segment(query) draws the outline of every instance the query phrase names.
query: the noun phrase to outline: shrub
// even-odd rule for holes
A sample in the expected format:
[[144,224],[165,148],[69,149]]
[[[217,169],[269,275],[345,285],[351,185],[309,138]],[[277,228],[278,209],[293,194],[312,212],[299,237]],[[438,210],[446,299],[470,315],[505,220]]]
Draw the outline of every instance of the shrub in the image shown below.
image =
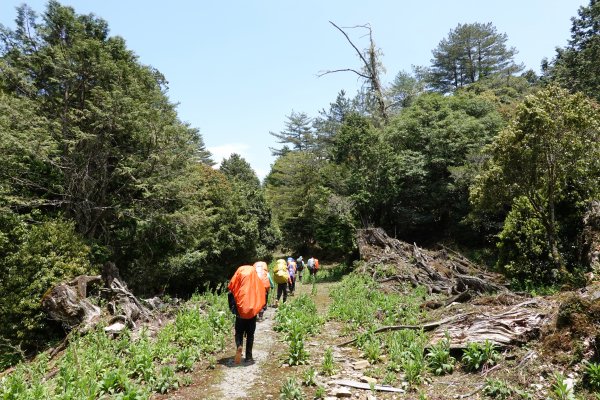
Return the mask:
[[[72,223],[61,220],[46,220],[36,224],[26,224],[24,218],[0,212],[0,279],[0,337],[13,339],[12,343],[22,343],[27,351],[39,346],[39,342],[48,342],[50,332],[57,332],[51,328],[57,325],[50,322],[41,308],[40,302],[44,294],[56,284],[82,274],[92,274],[93,270],[89,261],[90,249],[76,233]],[[0,367],[11,361],[0,355]],[[18,356],[18,352],[12,354]]]
[[450,354],[450,343],[448,338],[444,338],[431,347],[426,357],[428,362],[428,365],[434,375],[440,375],[449,374],[453,372],[455,360]]
[[499,354],[495,349],[493,342],[487,340],[483,343],[479,343],[475,342],[469,343],[463,353],[462,362],[468,371],[476,371],[486,366],[494,365],[499,358]]

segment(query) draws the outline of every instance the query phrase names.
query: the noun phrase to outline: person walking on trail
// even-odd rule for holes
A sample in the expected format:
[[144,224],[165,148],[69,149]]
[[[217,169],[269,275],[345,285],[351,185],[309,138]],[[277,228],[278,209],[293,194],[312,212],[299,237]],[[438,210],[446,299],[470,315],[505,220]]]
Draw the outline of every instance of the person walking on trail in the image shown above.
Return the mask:
[[267,308],[268,300],[269,293],[272,286],[272,282],[269,275],[268,266],[265,261],[258,261],[254,263],[257,274],[264,286],[265,290],[265,305],[258,315],[258,320],[261,321]]
[[290,296],[294,296],[295,294],[295,290],[296,276],[297,266],[296,262],[292,257],[288,257],[287,261],[287,265],[290,278],[289,281],[289,292]]
[[317,269],[315,265],[315,258],[311,256],[307,262],[307,267],[309,271],[311,277],[316,277],[316,273]]
[[273,278],[277,286],[277,296],[275,304],[276,308],[279,304],[279,300],[283,295],[283,302],[287,301],[287,288],[289,280],[289,274],[286,261],[283,259],[277,259],[273,272]]
[[304,263],[302,256],[299,256],[296,261],[297,267],[297,281],[301,283],[302,283],[303,274],[304,266],[305,266]]
[[236,317],[235,326],[235,335],[236,353],[234,359],[235,365],[241,362],[244,335],[246,338],[245,359],[247,363],[253,362],[252,352],[257,316],[263,308],[265,304],[265,286],[259,277],[254,266],[248,265],[243,265],[238,268],[229,283],[228,287],[229,291],[228,295],[229,305],[231,310]]

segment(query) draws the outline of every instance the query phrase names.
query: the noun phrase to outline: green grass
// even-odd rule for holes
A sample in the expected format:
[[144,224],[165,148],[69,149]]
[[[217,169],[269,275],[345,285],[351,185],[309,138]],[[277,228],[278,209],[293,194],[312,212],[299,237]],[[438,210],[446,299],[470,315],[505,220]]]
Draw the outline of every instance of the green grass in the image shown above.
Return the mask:
[[50,363],[44,353],[32,362],[16,366],[15,371],[0,380],[0,399],[86,399],[107,398],[130,399],[148,399],[152,392],[165,393],[180,386],[180,377],[175,371],[191,372],[197,361],[223,348],[231,331],[233,319],[228,309],[226,294],[207,293],[203,295],[196,295],[177,313],[173,322],[166,325],[155,338],[151,338],[143,330],[138,339],[133,339],[128,330],[124,332],[116,339],[109,339],[101,327],[84,336],[72,338],[62,357]]
[[372,364],[382,365],[371,370],[376,377],[381,378],[392,384],[399,373],[403,373],[410,384],[415,386],[421,384],[428,365],[424,355],[427,338],[421,330],[404,330],[375,334],[374,330],[381,326],[401,324],[406,325],[415,325],[425,316],[419,306],[426,292],[423,288],[405,290],[407,294],[385,293],[379,290],[379,285],[370,277],[353,274],[344,277],[342,281],[331,293],[332,301],[329,311],[329,318],[345,323],[345,332],[357,338],[355,345],[363,351],[363,356]]
[[299,365],[306,364],[309,358],[309,354],[304,347],[304,341],[307,336],[316,334],[324,320],[318,315],[315,302],[308,295],[303,294],[282,304],[278,310],[275,319],[276,323],[273,329],[284,334],[284,340],[288,342],[289,348],[286,362],[290,365]]

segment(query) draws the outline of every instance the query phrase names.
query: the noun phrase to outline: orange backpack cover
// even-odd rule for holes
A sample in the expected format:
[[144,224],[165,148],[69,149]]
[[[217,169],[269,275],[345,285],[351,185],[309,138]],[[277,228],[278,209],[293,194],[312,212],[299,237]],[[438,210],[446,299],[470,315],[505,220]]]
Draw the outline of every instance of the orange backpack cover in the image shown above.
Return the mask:
[[258,261],[253,264],[256,270],[256,271],[264,286],[266,290],[270,289],[270,281],[268,275],[268,265],[263,261]]
[[265,288],[261,280],[258,275],[254,266],[245,265],[238,268],[229,283],[228,288],[232,293],[235,299],[238,315],[244,319],[250,319],[256,316],[264,306],[266,301],[265,296]]
[[317,269],[318,271],[319,267],[319,260],[315,258],[314,261],[315,259],[315,269]]

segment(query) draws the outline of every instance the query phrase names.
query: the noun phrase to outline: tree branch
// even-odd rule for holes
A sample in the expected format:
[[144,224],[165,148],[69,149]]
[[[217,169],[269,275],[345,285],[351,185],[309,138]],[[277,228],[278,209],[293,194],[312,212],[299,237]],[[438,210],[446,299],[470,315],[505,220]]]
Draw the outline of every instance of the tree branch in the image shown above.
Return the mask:
[[317,74],[318,77],[321,77],[328,74],[339,72],[353,72],[361,77],[365,78],[366,79],[370,79],[370,77],[359,72],[355,70],[350,68],[345,68],[347,69],[328,70]]

